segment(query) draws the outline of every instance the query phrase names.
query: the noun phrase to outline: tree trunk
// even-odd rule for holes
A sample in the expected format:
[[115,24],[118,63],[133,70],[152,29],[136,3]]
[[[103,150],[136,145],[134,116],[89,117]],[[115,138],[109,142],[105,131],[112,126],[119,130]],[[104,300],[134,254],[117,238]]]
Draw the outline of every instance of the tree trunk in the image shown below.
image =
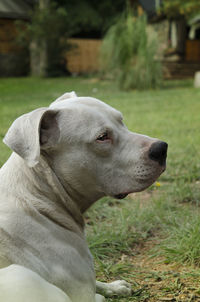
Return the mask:
[[185,53],[186,41],[187,32],[186,27],[187,26],[185,18],[184,17],[179,19],[178,18],[177,25],[177,52],[182,56],[184,56]]
[[[47,66],[48,62],[47,57],[48,59],[47,48],[47,44],[45,40],[39,43],[37,41],[33,40],[32,40],[30,44],[30,58],[31,64],[30,62],[31,75],[34,76],[39,76],[43,77],[47,76]],[[47,9],[49,5],[49,0],[39,0],[39,9],[42,10]]]

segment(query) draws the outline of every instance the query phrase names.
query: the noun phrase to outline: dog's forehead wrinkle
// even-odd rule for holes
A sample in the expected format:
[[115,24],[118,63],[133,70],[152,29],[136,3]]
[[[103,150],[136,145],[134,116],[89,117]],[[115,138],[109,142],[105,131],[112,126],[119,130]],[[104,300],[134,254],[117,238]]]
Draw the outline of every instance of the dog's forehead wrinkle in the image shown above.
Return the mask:
[[73,129],[76,133],[75,129],[77,129],[79,134],[83,133],[88,131],[92,133],[98,132],[102,130],[111,129],[115,126],[113,122],[114,119],[114,122],[116,118],[115,115],[115,111],[105,110],[96,110],[98,109],[90,106],[80,104],[79,106],[75,106],[73,105],[67,108],[60,109],[60,126],[63,131],[65,131],[69,132]]

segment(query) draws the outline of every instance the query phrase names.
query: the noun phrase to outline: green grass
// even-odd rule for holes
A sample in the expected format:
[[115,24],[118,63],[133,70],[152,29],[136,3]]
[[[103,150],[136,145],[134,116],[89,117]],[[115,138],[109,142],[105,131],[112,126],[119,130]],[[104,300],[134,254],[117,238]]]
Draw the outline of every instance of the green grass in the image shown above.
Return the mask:
[[[175,261],[192,265],[200,266],[200,213],[199,209],[200,197],[200,90],[192,88],[192,81],[182,81],[166,82],[162,90],[158,90],[123,92],[119,91],[112,82],[100,81],[89,78],[66,78],[48,79],[26,78],[0,79],[0,135],[2,139],[12,121],[20,115],[38,107],[47,106],[57,97],[67,91],[75,90],[79,96],[87,95],[96,97],[115,107],[123,113],[125,122],[130,130],[159,138],[168,142],[169,146],[167,169],[160,179],[161,187],[152,186],[148,191],[153,197],[141,206],[138,198],[118,201],[109,198],[105,198],[95,204],[87,214],[88,225],[87,230],[90,248],[95,258],[97,276],[102,280],[112,280],[118,278],[122,278],[132,282],[134,289],[136,287],[135,296],[121,301],[145,301],[149,294],[145,287],[139,290],[133,278],[137,278],[131,259],[135,256],[137,247],[143,244],[149,238],[158,237],[161,243],[149,254],[153,255],[163,255],[167,262]],[[0,141],[0,167],[9,156],[10,150]],[[119,301],[117,300],[108,299],[108,301]]]

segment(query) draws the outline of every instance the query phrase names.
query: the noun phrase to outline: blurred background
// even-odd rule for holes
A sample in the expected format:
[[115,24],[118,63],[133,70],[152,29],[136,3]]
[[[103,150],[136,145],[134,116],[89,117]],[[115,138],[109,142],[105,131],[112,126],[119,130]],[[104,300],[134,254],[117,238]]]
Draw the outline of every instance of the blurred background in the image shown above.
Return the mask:
[[[0,0],[0,77],[27,76],[40,76],[44,77],[89,75],[97,73],[102,77],[115,78],[118,82],[119,86],[126,89],[135,88],[156,87],[160,85],[161,76],[168,79],[176,79],[193,77],[196,71],[200,70],[200,4],[194,0],[185,1],[181,0],[118,0],[114,2],[106,0],[96,2],[91,0],[67,0]],[[127,77],[127,71],[132,75]]]

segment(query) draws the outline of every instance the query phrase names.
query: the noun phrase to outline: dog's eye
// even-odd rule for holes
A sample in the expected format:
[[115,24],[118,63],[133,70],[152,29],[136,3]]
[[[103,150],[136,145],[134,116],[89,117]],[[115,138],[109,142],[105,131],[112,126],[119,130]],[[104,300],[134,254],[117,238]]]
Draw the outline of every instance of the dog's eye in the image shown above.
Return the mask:
[[110,139],[108,134],[109,133],[105,132],[104,133],[98,136],[97,139],[99,141],[104,141]]

